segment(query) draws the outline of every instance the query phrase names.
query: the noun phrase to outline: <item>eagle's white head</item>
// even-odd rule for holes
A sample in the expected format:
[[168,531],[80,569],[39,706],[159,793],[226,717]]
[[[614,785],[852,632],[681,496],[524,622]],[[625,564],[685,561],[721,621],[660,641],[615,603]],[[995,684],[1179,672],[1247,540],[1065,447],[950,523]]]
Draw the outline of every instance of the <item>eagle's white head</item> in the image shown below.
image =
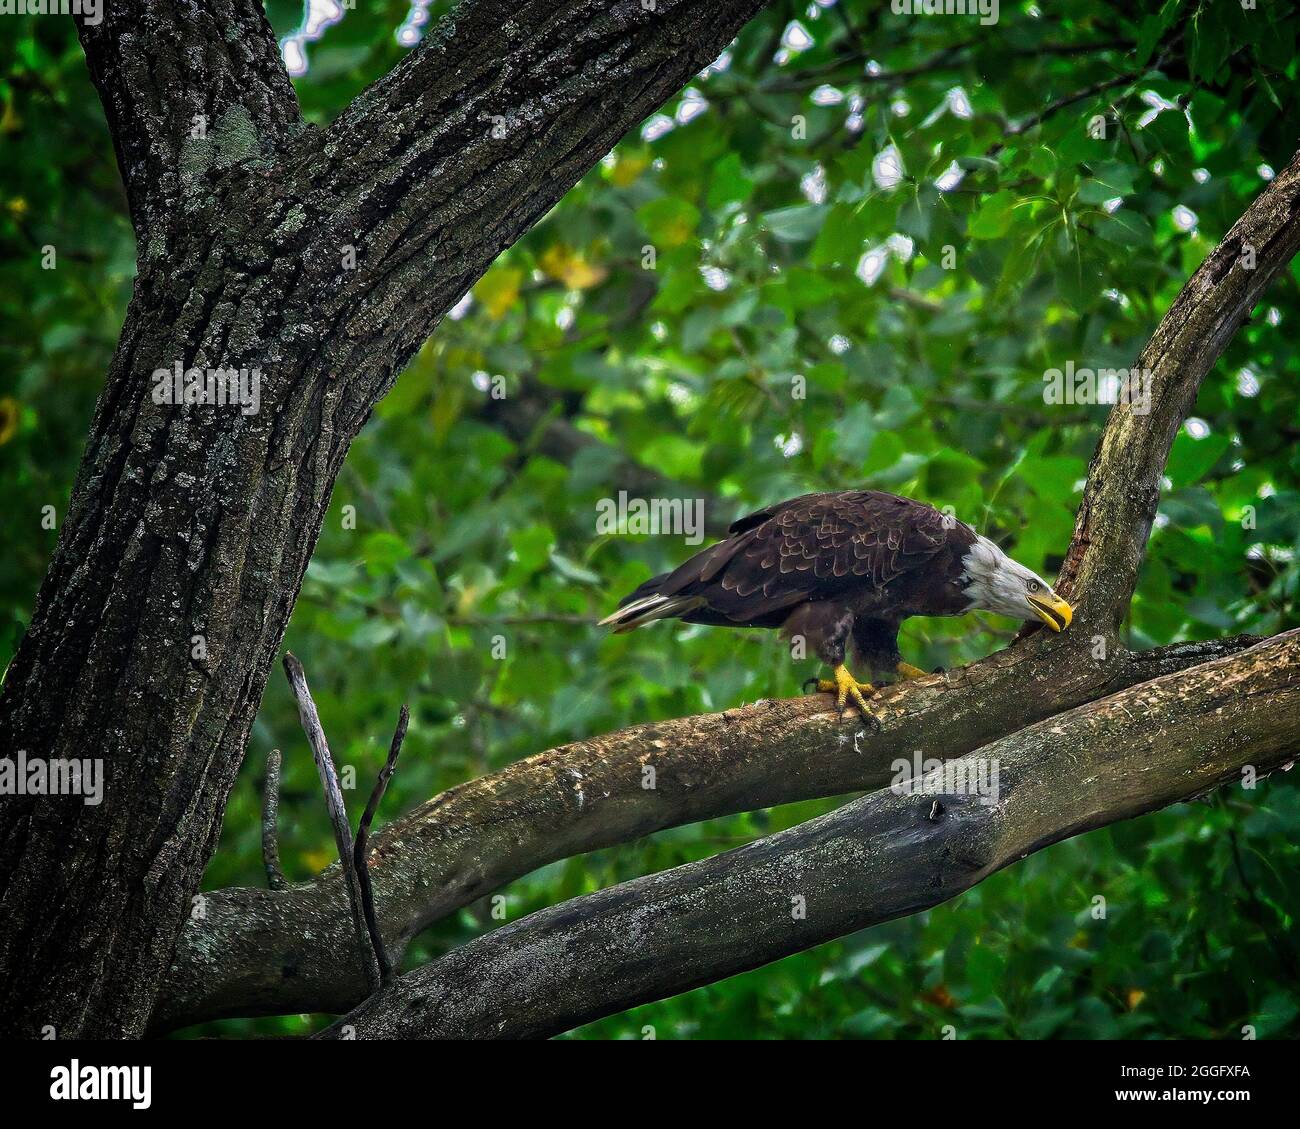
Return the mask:
[[967,610],[983,609],[1021,620],[1041,620],[1053,631],[1060,632],[1072,622],[1073,609],[1042,578],[1009,557],[993,542],[981,535],[963,559],[963,579],[971,602]]

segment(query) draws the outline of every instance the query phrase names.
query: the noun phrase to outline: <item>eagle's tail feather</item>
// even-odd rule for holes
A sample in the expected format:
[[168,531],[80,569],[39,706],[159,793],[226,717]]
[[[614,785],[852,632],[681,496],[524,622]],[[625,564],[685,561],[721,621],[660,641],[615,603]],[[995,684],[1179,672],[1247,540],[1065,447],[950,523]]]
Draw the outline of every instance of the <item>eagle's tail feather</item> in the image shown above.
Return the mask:
[[598,626],[612,626],[615,633],[625,633],[654,620],[673,618],[702,605],[705,601],[697,596],[667,596],[655,593],[627,603],[599,622]]

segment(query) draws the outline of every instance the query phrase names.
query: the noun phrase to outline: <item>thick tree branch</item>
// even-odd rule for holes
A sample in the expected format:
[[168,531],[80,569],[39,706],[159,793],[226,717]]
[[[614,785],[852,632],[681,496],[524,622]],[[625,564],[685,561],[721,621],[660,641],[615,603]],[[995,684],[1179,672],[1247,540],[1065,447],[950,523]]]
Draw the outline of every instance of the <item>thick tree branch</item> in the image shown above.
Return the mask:
[[[395,958],[418,930],[545,863],[692,822],[772,805],[887,786],[895,774],[893,762],[923,748],[928,756],[955,757],[1066,708],[1207,660],[1240,652],[1258,641],[1245,636],[1214,643],[1183,644],[1125,657],[1109,671],[1089,662],[1074,668],[1062,663],[1055,678],[1025,659],[1026,647],[1016,647],[957,672],[886,691],[880,700],[881,726],[868,731],[851,715],[842,724],[820,695],[761,703],[736,710],[644,725],[549,750],[452,789],[387,825],[374,841],[371,857],[381,929]],[[367,984],[361,963],[350,960],[352,924],[338,869],[332,866],[312,883],[281,892],[241,887],[208,892],[206,918],[186,925],[154,1022],[159,1030],[230,1015],[346,1010],[364,996]],[[646,788],[646,767],[654,769],[654,788]]]
[[1247,764],[1263,775],[1295,757],[1300,744],[1300,634],[1298,629],[1235,655],[1138,686],[1018,732],[950,765],[974,771],[979,760],[998,769],[997,801],[945,787],[943,778],[926,777],[921,795],[898,789],[873,793],[821,818],[730,852],[564,903],[492,932],[399,979],[332,1027],[325,1037],[394,1038],[545,1037],[594,1019],[742,972],[856,930],[940,904],[1034,851],[1071,836],[1202,794],[1239,777]]
[[[302,126],[296,96],[281,61],[278,47],[259,0],[204,0],[203,4],[145,0],[136,4],[103,4],[101,21],[93,26],[78,18],[78,29],[90,72],[102,100],[140,245],[173,216],[184,194],[201,186],[207,177],[249,157],[270,157],[285,137]],[[148,253],[159,254],[163,245],[158,241]]]
[[1151,373],[1151,412],[1142,415],[1132,403],[1114,405],[1092,462],[1072,541],[1057,587],[1078,598],[1073,632],[1114,636],[1128,608],[1159,501],[1161,479],[1174,438],[1195,401],[1200,384],[1273,279],[1284,270],[1300,249],[1300,152],[1260,194],[1184,286],[1134,365],[1137,370]]
[[[660,0],[651,8],[636,0],[572,0],[568,3],[463,0],[408,57],[360,96],[321,136],[304,143],[293,163],[308,243],[303,258],[310,276],[329,286],[316,316],[346,339],[365,343],[351,354],[359,371],[348,373],[365,412],[387,390],[395,371],[372,373],[360,358],[376,353],[396,355],[401,366],[498,255],[547,212],[621,137],[720,53],[762,4],[762,0]],[[356,247],[356,270],[338,269],[342,247]]]

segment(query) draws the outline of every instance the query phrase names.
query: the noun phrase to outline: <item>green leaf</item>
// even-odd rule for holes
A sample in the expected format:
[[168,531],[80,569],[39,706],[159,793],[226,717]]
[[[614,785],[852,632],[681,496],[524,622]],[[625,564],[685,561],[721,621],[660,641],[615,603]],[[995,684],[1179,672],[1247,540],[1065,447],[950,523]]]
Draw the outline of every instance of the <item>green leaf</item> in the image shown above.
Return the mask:
[[1128,247],[1150,246],[1154,239],[1154,233],[1150,223],[1145,217],[1126,209],[1121,209],[1115,213],[1098,219],[1095,225],[1096,234],[1101,238],[1113,243]]
[[1001,190],[984,199],[968,225],[968,234],[974,239],[995,239],[1005,235],[1010,228],[1014,212],[1019,199],[1016,194],[1008,190]]
[[788,207],[764,213],[762,222],[777,240],[788,243],[801,243],[813,239],[820,230],[830,209],[825,205],[806,204]]
[[642,206],[637,213],[638,221],[655,242],[663,247],[672,248],[685,243],[694,233],[700,221],[700,211],[688,201],[672,197],[661,197]]
[[738,202],[748,199],[754,188],[754,181],[745,174],[739,154],[733,152],[724,157],[714,168],[708,196],[709,207],[717,208],[729,203]]
[[391,573],[399,562],[410,559],[414,555],[405,540],[396,534],[388,531],[377,531],[366,536],[362,543],[362,558],[370,575],[375,576]]
[[1176,488],[1198,484],[1231,446],[1231,438],[1225,434],[1213,434],[1201,439],[1194,439],[1184,430],[1180,430],[1174,440],[1165,472]]
[[853,204],[838,204],[831,207],[825,218],[809,255],[809,262],[816,265],[855,264],[862,251],[866,230],[859,211]]
[[1138,170],[1132,166],[1116,161],[1100,161],[1095,164],[1092,177],[1084,180],[1080,186],[1077,199],[1082,203],[1097,205],[1111,198],[1129,196],[1134,190],[1135,180]]
[[555,542],[554,532],[549,526],[538,524],[510,531],[509,541],[519,566],[526,572],[537,572],[549,563],[551,550]]

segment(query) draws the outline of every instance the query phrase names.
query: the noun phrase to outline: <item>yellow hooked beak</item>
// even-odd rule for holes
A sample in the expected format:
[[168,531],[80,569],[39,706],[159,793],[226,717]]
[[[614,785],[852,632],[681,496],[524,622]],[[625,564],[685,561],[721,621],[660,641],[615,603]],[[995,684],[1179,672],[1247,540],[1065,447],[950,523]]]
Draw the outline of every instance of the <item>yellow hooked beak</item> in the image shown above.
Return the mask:
[[1059,633],[1072,623],[1073,610],[1069,604],[1054,594],[1043,596],[1028,596],[1027,598],[1036,615],[1052,630]]

